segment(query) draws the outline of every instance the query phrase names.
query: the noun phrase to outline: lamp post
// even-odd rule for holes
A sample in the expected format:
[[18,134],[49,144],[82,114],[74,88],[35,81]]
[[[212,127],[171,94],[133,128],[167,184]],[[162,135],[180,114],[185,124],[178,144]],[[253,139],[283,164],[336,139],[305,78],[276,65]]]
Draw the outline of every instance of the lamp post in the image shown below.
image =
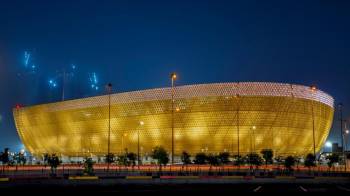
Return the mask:
[[345,120],[345,127],[344,140],[345,150],[344,150],[346,153],[347,149],[347,136],[349,133],[350,132],[347,126],[347,122]]
[[107,171],[109,171],[110,161],[110,141],[111,125],[111,98],[112,84],[110,83],[109,82],[107,86],[108,90],[108,119],[109,119],[108,122],[108,145],[107,152],[108,150],[107,155]]
[[171,95],[172,111],[172,151],[171,149],[172,153],[172,157],[171,160],[172,166],[174,163],[174,83],[177,77],[176,73],[171,73],[170,78],[171,76]]
[[122,136],[121,149],[122,147],[121,152],[122,155],[123,151],[127,152],[127,148],[124,148],[124,139],[127,135],[127,133],[123,133]]
[[254,127],[253,125],[250,129],[252,133],[250,135],[250,151],[249,158],[250,172],[252,169],[252,165],[251,161],[253,152],[253,148],[252,135],[254,135],[254,131],[256,128],[255,124]]
[[317,164],[316,158],[316,154],[315,139],[315,127],[314,112],[314,94],[317,90],[316,86],[311,86],[312,96],[312,123],[313,139],[313,152],[315,159],[315,164]]
[[238,93],[235,97],[237,102],[236,107],[236,116],[237,132],[237,154],[238,156],[237,155],[238,159],[240,155],[240,138],[239,133],[240,135],[239,124],[239,95]]
[[256,126],[252,126],[252,133],[254,141],[253,144],[253,150],[255,154],[255,134]]
[[347,171],[346,158],[344,147],[344,141],[345,133],[343,131],[343,116],[342,112],[343,104],[341,103],[338,104],[340,116],[340,133],[342,149],[342,153],[344,161],[345,171]]
[[[138,167],[140,166],[140,141],[139,134],[140,130],[139,128],[137,133],[138,135],[137,141],[138,139],[137,143],[138,143],[137,149],[137,153]],[[139,122],[140,126],[143,126],[145,124],[143,123],[145,122],[141,121]]]
[[[345,149],[344,150],[346,153],[347,149],[347,143],[348,145],[347,141],[348,139],[349,129],[347,127],[346,121],[345,123],[345,128],[344,139]],[[344,157],[345,155],[345,166],[347,172],[347,156],[345,153]]]

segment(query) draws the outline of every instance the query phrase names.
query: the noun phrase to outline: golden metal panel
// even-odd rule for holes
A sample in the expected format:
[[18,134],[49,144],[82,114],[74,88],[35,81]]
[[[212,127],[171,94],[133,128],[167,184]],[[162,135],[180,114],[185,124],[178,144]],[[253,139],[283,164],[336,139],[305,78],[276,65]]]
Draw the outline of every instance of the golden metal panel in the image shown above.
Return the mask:
[[[224,83],[181,86],[175,88],[175,107],[180,109],[174,113],[175,154],[178,155],[184,150],[194,154],[201,151],[212,153],[227,151],[237,155],[238,145],[238,127],[239,129],[240,150],[242,154],[252,151],[260,152],[263,148],[272,148],[276,154],[296,154],[303,155],[313,152],[313,118],[315,131],[316,151],[320,150],[329,133],[333,118],[333,98],[320,90],[314,91],[305,86],[276,83],[268,83],[247,82],[243,83]],[[101,155],[106,154],[107,150],[108,126],[108,95],[100,96],[21,108],[13,110],[16,125],[20,138],[28,150],[33,154],[50,153],[56,153],[68,156]],[[120,93],[111,95],[111,153],[121,153],[125,147],[132,152],[137,152],[137,135],[139,130],[140,138],[141,154],[150,153],[153,147],[161,144],[171,152],[171,93],[170,88],[162,88],[139,91]],[[139,125],[141,121],[145,122],[143,126]]]

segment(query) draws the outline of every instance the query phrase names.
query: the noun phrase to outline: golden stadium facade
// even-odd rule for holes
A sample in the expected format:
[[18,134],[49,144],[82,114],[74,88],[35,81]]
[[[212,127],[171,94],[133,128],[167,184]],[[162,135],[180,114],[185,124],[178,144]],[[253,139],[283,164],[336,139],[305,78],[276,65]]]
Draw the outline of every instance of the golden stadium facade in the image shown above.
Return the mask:
[[[317,152],[321,149],[329,133],[333,118],[334,108],[334,101],[332,97],[320,90],[300,85],[277,83],[253,82],[244,82],[240,83],[220,83],[179,86],[174,88],[174,112],[172,113],[171,88],[162,88],[120,93],[110,95],[110,123],[111,127],[110,144],[110,152],[117,154],[126,150],[137,153],[138,145],[138,137],[142,156],[150,153],[155,146],[164,146],[170,153],[172,148],[172,127],[174,127],[174,146],[175,156],[179,156],[184,149],[192,155],[199,152],[214,153],[227,151],[233,154],[246,154],[252,152],[259,152],[263,149],[273,149],[274,153],[280,155],[303,155],[314,152],[314,144]],[[15,122],[19,135],[27,150],[36,155],[44,153],[55,153],[70,157],[85,156],[101,156],[107,153],[109,118],[109,95],[99,96],[19,108],[13,110]]]

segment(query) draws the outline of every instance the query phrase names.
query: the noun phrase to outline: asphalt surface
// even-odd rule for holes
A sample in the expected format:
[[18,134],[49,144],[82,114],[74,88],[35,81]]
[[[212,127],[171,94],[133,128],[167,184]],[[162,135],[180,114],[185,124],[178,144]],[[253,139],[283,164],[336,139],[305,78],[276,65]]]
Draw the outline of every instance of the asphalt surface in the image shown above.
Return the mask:
[[287,192],[296,193],[328,193],[326,192],[350,193],[350,181],[332,182],[318,182],[314,180],[305,181],[266,181],[262,180],[258,181],[206,181],[176,181],[172,180],[166,181],[144,181],[140,180],[136,181],[130,181],[110,179],[105,180],[89,181],[64,181],[60,180],[54,181],[33,180],[27,181],[5,182],[0,182],[0,192],[18,193],[22,192],[27,193],[53,193],[57,194],[74,193],[142,193],[200,193],[204,194],[211,193],[237,193],[241,192],[246,193],[283,193]]

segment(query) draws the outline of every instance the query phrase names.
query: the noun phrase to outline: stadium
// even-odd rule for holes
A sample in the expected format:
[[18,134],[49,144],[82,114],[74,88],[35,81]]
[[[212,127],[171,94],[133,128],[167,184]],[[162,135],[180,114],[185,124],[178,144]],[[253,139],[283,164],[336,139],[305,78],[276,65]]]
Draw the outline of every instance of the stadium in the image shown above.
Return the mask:
[[332,124],[334,109],[334,101],[332,97],[324,92],[313,87],[291,84],[259,82],[241,82],[239,83],[220,83],[177,86],[173,88],[161,88],[119,93],[26,107],[14,108],[13,112],[17,131],[27,150],[34,155],[41,155],[45,153],[54,153],[68,157],[81,157],[90,156],[97,157],[106,155],[108,150],[108,139],[110,143],[110,152],[116,154],[122,153],[126,150],[130,152],[139,152],[142,159],[147,158],[155,146],[163,146],[171,155],[172,149],[177,160],[182,152],[186,151],[193,155],[200,152],[211,153],[228,152],[232,154],[247,154],[253,152],[259,153],[263,149],[272,149],[276,155],[304,155],[308,153],[319,152],[329,133]]

